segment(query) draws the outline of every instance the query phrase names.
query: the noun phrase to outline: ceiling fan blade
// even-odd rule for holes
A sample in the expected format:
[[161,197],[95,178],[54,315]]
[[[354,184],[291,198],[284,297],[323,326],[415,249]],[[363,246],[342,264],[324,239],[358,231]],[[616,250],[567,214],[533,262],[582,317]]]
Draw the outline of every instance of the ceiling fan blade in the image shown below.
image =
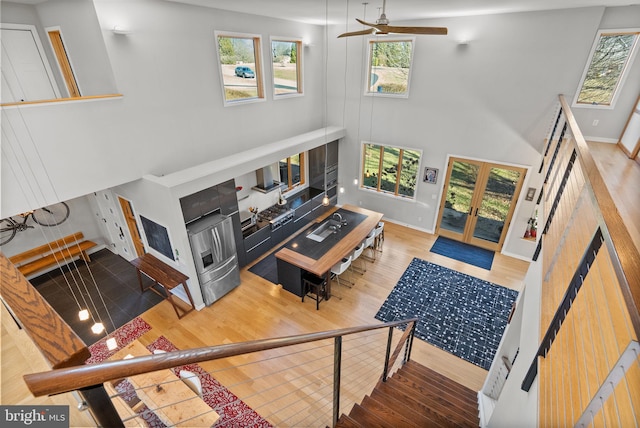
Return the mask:
[[352,36],[365,35],[372,34],[376,31],[373,27],[369,29],[359,31],[351,32],[344,33],[337,36],[339,38]]
[[379,25],[374,27],[379,30],[390,33],[403,33],[423,35],[447,35],[448,31],[446,27],[415,27]]
[[361,23],[360,24],[372,27],[374,27],[378,24],[373,23],[369,23],[364,21],[357,18],[355,18],[357,22]]

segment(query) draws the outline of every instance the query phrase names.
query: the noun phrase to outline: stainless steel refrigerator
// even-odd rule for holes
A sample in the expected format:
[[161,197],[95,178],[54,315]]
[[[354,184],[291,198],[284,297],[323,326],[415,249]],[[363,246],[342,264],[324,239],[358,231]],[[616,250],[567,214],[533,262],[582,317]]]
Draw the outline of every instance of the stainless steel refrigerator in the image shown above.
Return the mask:
[[217,214],[213,214],[188,224],[187,229],[193,256],[204,301],[207,307],[240,284],[240,277],[232,222],[232,218]]

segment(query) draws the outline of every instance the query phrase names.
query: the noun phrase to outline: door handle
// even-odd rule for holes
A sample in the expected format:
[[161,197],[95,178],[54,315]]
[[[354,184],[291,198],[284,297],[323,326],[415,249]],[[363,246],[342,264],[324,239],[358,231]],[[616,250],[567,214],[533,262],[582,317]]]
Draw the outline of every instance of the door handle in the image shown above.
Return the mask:
[[476,208],[474,215],[476,218],[478,214],[478,208]]
[[473,207],[471,206],[469,210],[468,215],[471,215],[473,211]]

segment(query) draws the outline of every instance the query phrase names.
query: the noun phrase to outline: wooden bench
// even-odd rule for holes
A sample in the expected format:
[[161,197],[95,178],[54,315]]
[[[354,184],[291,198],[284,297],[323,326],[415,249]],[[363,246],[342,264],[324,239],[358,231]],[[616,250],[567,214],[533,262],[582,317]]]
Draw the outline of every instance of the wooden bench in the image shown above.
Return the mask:
[[79,232],[70,235],[8,258],[25,277],[38,271],[51,267],[60,267],[78,256],[88,263],[90,259],[86,251],[91,248],[97,245],[94,241],[84,240],[83,232]]

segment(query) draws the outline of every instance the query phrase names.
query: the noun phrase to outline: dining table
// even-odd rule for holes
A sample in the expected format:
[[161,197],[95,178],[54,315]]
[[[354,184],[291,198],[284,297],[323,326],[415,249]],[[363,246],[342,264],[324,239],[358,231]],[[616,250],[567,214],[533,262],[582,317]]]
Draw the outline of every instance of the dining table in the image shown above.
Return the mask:
[[[219,414],[214,410],[194,391],[169,369],[164,369],[156,371],[130,376],[126,378],[133,387],[140,400],[167,426],[198,427],[211,427],[219,418]],[[134,340],[111,356],[108,360],[115,361],[133,357],[152,355],[150,351],[138,340]]]

